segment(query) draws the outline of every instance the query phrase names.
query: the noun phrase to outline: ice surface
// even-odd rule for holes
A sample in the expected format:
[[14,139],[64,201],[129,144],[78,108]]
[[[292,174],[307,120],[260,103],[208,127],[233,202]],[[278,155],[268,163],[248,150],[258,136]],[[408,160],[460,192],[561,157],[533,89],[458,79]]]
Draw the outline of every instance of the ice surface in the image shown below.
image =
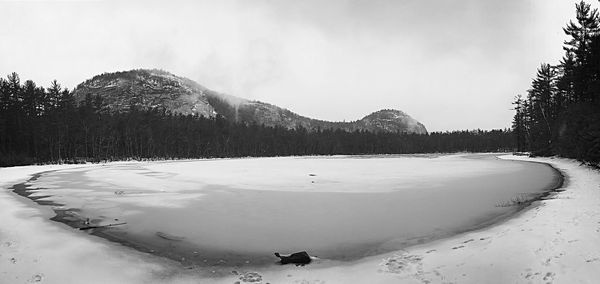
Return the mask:
[[[274,251],[308,251],[325,259],[340,260],[353,260],[366,256],[400,249],[409,245],[467,230],[515,211],[514,207],[496,206],[522,194],[541,193],[553,180],[553,169],[542,164],[501,161],[492,156],[475,159],[455,155],[432,158],[396,156],[384,157],[300,157],[206,160],[202,161],[121,164],[110,166],[66,170],[47,173],[31,183],[31,188],[41,188],[35,192],[69,208],[79,208],[78,214],[83,219],[101,220],[100,225],[116,221],[128,224],[102,232],[126,243],[198,265],[217,265],[221,266],[271,264]],[[185,241],[169,245],[157,237],[157,231],[182,237]]]
[[[559,159],[524,159],[551,163],[569,175],[565,190],[555,195],[553,199],[541,201],[537,206],[507,221],[485,229],[466,233],[438,241],[348,263],[336,264],[313,264],[300,268],[289,266],[258,269],[236,269],[224,278],[204,278],[212,272],[204,268],[191,270],[175,268],[173,264],[87,235],[56,223],[46,221],[50,213],[46,209],[33,207],[31,202],[24,203],[22,199],[3,190],[0,194],[0,283],[18,283],[33,282],[41,277],[44,283],[230,283],[247,280],[259,274],[263,283],[436,283],[446,282],[467,283],[544,283],[552,281],[560,283],[592,283],[600,277],[598,266],[600,262],[600,236],[597,231],[600,202],[600,174],[580,166],[578,162]],[[51,169],[63,169],[68,166],[38,166],[0,169],[0,184],[3,188],[26,179],[29,174]],[[199,197],[195,200],[203,200],[207,197]]]

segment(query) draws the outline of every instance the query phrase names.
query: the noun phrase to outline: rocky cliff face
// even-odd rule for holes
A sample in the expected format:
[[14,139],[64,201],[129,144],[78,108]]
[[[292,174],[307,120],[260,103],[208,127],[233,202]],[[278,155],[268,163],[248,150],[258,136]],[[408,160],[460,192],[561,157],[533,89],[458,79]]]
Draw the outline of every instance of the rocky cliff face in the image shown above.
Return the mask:
[[428,133],[425,126],[402,111],[390,109],[384,109],[366,116],[357,122],[365,129],[372,131],[399,132],[404,132],[422,134]]
[[228,119],[244,123],[254,123],[269,126],[278,126],[290,129],[302,127],[310,131],[321,129],[341,129],[346,131],[365,130],[375,132],[398,132],[423,134],[427,132],[423,125],[402,111],[388,109],[375,112],[359,120],[351,122],[332,122],[313,119],[299,115],[288,110],[266,103],[254,101],[215,92],[189,79],[177,76],[161,70],[133,70],[124,72],[106,73],[94,77],[78,85],[74,91],[74,96],[79,103],[89,97],[101,96],[104,106],[109,110],[118,112],[127,111],[133,108],[142,109],[158,109],[180,114],[189,114],[210,117],[221,115]]
[[82,101],[89,95],[102,97],[104,103],[112,111],[126,111],[133,107],[144,109],[152,109],[159,108],[168,110],[174,113],[202,115],[206,117],[212,117],[217,114],[207,100],[205,93],[207,89],[187,79],[179,77],[164,71],[156,70],[134,70],[125,72],[107,73],[98,75],[78,85],[74,91],[74,96],[77,101]]

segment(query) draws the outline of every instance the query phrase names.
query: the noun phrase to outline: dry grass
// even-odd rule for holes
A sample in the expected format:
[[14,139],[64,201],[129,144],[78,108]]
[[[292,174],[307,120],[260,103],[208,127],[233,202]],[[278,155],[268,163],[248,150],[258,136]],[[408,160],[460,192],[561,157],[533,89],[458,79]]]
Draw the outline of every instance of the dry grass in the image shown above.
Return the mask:
[[496,207],[508,207],[525,205],[529,203],[537,198],[537,195],[533,194],[524,194],[524,193],[516,196],[507,201],[499,202],[501,203],[496,204]]

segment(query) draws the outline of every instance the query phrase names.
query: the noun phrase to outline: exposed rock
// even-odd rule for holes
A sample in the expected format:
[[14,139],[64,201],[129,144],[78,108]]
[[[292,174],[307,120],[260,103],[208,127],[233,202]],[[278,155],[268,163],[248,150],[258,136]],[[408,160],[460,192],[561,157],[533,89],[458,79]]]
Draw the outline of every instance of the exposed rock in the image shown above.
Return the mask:
[[302,266],[310,263],[312,260],[310,256],[306,251],[302,251],[302,252],[293,253],[289,255],[280,255],[277,251],[274,255],[280,258],[280,263],[283,265],[292,263],[297,265],[301,265]]

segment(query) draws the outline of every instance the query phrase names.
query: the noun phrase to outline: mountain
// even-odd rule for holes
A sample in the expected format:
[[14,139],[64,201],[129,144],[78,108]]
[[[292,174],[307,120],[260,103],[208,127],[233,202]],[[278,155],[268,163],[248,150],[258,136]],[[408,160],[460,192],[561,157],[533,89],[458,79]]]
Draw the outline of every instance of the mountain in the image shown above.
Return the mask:
[[364,130],[375,132],[399,132],[423,134],[427,132],[425,126],[400,110],[385,109],[370,114],[359,120],[350,122],[333,122],[313,119],[299,115],[286,109],[270,104],[258,101],[253,101],[213,91],[189,79],[177,76],[162,70],[155,70],[139,69],[129,71],[100,74],[78,85],[73,92],[76,101],[81,102],[88,97],[101,97],[104,106],[110,110],[119,112],[128,111],[133,107],[141,109],[164,109],[172,113],[200,115],[207,117],[214,117],[218,115],[237,122],[261,124],[268,126],[279,126],[291,129],[302,127],[310,131],[321,129],[339,129],[347,131]]

